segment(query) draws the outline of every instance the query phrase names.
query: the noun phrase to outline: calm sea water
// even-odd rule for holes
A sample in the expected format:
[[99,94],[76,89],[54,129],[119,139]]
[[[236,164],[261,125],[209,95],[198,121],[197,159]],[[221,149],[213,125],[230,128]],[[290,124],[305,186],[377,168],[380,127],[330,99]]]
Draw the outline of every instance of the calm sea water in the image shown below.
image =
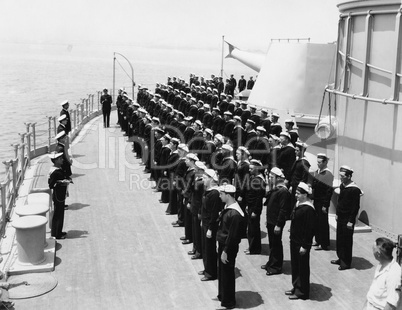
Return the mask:
[[[47,116],[53,116],[58,115],[61,108],[59,103],[65,100],[69,100],[72,107],[90,94],[94,94],[104,88],[112,89],[113,85],[113,52],[119,52],[128,58],[134,67],[134,78],[135,82],[153,89],[156,82],[166,82],[168,76],[175,76],[188,79],[190,72],[208,77],[212,74],[219,75],[221,64],[221,50],[145,48],[141,47],[96,45],[88,46],[78,45],[74,46],[39,44],[0,44],[0,84],[2,88],[0,95],[0,162],[11,159],[14,153],[11,144],[19,143],[20,139],[18,134],[26,131],[25,122],[37,122],[39,129],[47,129]],[[126,60],[116,55],[116,88],[125,87],[131,95],[131,84],[130,80],[131,70]],[[246,77],[257,74],[234,59],[226,59],[224,63],[224,70],[226,77],[233,73],[237,79],[243,73]],[[4,174],[4,165],[0,163],[0,174]]]

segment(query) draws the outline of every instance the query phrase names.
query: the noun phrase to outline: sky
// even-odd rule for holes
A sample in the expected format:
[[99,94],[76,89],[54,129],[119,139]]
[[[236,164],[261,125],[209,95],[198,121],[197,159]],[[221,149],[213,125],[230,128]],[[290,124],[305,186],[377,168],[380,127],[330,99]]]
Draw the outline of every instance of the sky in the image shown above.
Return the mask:
[[0,0],[0,43],[11,42],[38,44],[46,43],[57,44],[124,44],[137,46],[205,48],[221,48],[222,36],[235,45],[251,50],[265,50],[271,39],[284,38],[311,38],[312,43],[324,43],[336,41],[339,13],[337,5],[341,0],[195,0],[39,0]]

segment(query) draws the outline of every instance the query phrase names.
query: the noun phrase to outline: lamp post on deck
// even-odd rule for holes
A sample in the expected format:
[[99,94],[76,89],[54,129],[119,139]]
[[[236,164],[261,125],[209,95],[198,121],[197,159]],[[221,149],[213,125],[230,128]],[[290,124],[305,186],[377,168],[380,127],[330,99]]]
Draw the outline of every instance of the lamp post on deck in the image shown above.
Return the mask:
[[130,66],[131,70],[131,74],[132,90],[132,97],[134,100],[134,88],[135,84],[134,79],[134,70],[132,65],[128,59],[123,55],[119,53],[115,52],[114,53],[113,70],[113,101],[115,98],[115,69],[116,55],[118,55],[122,57],[127,61]]

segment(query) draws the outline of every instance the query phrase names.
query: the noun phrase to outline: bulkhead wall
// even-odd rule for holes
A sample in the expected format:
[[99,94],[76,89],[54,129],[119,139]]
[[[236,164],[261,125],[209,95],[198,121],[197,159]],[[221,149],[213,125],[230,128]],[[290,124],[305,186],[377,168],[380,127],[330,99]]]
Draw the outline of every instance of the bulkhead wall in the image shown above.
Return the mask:
[[[344,94],[336,95],[336,114],[338,122],[336,151],[336,170],[342,165],[349,165],[355,170],[353,178],[365,194],[361,200],[361,211],[367,214],[369,224],[374,228],[394,237],[401,233],[402,213],[402,91],[401,79],[402,75],[401,56],[401,1],[355,1],[339,4],[340,16],[335,89]],[[360,99],[353,99],[353,96],[368,97],[368,100]],[[389,100],[393,103],[384,104],[384,100]]]

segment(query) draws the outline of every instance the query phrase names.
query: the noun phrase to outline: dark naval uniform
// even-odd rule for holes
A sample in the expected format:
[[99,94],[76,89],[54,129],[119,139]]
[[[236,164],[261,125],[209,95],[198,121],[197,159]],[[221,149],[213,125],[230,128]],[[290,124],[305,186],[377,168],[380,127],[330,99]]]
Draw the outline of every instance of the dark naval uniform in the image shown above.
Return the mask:
[[[250,182],[247,191],[247,205],[248,213],[247,236],[249,244],[249,254],[261,254],[261,237],[260,220],[262,209],[263,203],[263,199],[265,195],[265,189],[266,185],[262,174],[257,175],[252,175],[250,178]],[[254,213],[254,217],[251,215]]]
[[[270,253],[268,262],[266,263],[265,268],[269,274],[277,274],[282,272],[283,261],[284,257],[282,239],[283,229],[287,220],[290,216],[291,204],[291,195],[287,187],[283,184],[278,184],[278,186],[268,192],[265,204],[267,206],[266,211],[266,219]],[[275,234],[275,225],[282,229],[279,234]]]
[[[331,199],[333,192],[333,183],[334,177],[330,170],[327,168],[321,171],[316,170],[313,175],[313,179],[312,186],[313,192],[314,206],[316,210],[318,218],[318,225],[315,237],[316,242],[324,249],[330,246],[330,235],[328,217],[328,211],[330,204]],[[323,210],[324,207],[326,211]]]
[[65,173],[61,168],[52,167],[49,174],[48,183],[49,187],[52,191],[52,198],[54,207],[54,211],[52,220],[51,235],[56,238],[62,238],[62,232],[64,220],[65,201],[67,193],[67,187],[69,183],[68,178]]
[[[218,298],[221,302],[221,306],[229,308],[236,306],[235,291],[235,260],[238,252],[241,235],[242,227],[244,224],[244,214],[237,202],[229,206],[226,206],[219,216],[219,229],[217,233],[219,270],[218,281]],[[225,264],[220,260],[223,250],[227,255],[228,262]]]
[[[309,260],[312,241],[314,234],[314,229],[316,225],[316,212],[311,201],[307,201],[296,205],[291,215],[290,242],[291,259],[293,294],[302,299],[308,299],[310,290],[310,267]],[[301,255],[299,251],[301,247],[307,250],[305,254]]]
[[[337,221],[337,237],[336,239],[337,255],[340,261],[340,268],[350,268],[352,260],[353,237],[355,221],[360,207],[360,197],[362,192],[358,186],[353,182],[352,182],[346,186],[342,184],[340,186],[340,193],[338,199],[338,204],[336,209]],[[346,226],[348,222],[352,223],[353,225],[351,229]]]
[[[221,207],[222,203],[218,189],[215,187],[209,189],[205,191],[201,210],[202,230],[202,253],[204,265],[204,276],[213,279],[217,279],[217,263],[216,240],[216,236],[218,225],[217,221]],[[206,237],[208,229],[212,231],[212,235],[211,239]]]

